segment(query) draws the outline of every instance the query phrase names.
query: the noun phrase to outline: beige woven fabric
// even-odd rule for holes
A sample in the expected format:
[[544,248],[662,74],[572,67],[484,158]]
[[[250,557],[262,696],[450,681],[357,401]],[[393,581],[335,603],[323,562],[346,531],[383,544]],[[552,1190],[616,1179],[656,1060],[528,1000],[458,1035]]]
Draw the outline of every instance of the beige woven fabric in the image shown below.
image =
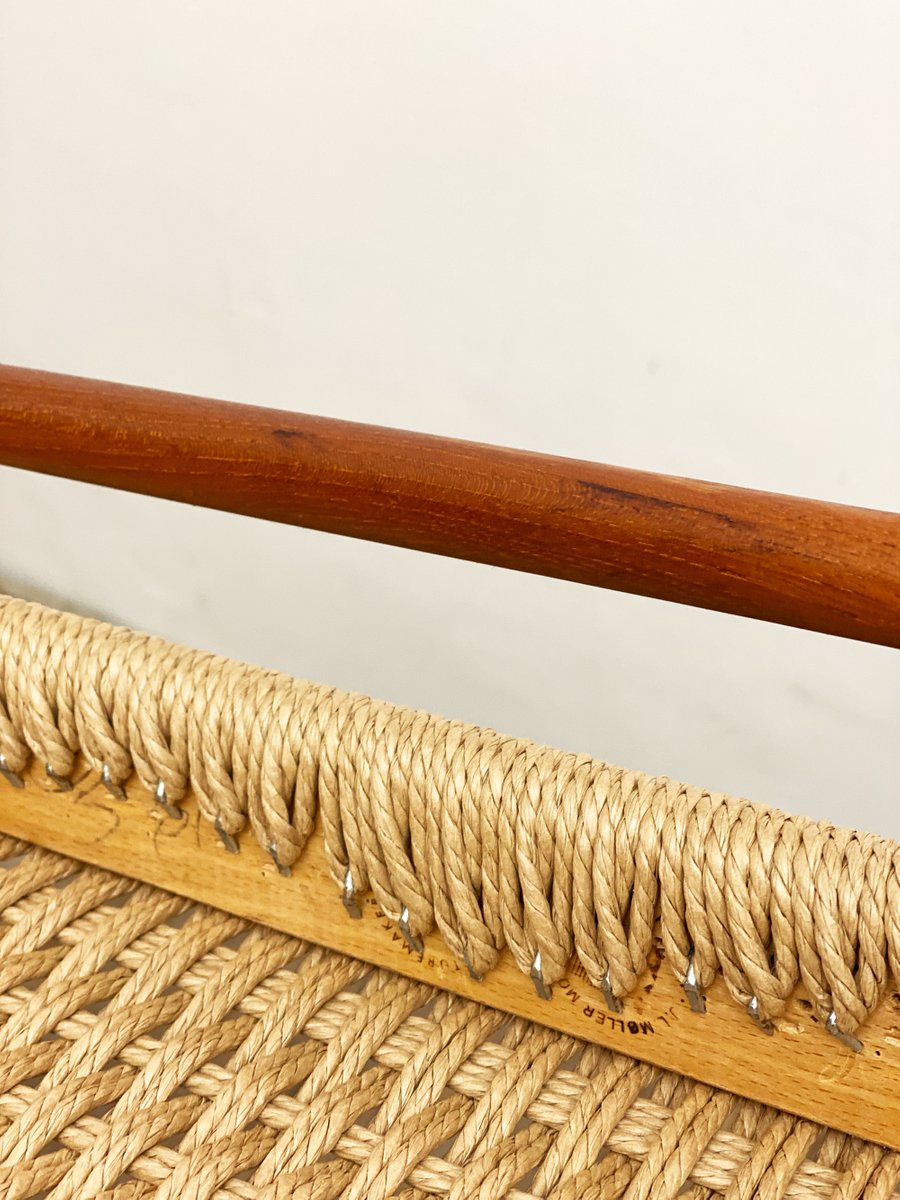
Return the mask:
[[669,1200],[681,1193],[695,1200],[829,1200],[889,1200],[900,1181],[900,1155],[628,1059],[148,887],[0,836],[0,1195],[6,1200],[178,1200],[378,1200],[397,1196],[407,1200]]
[[351,910],[357,894],[371,888],[381,908],[413,940],[435,927],[475,976],[491,969],[504,945],[540,988],[562,977],[574,953],[592,982],[614,1000],[630,991],[646,966],[658,921],[668,966],[684,981],[692,968],[701,991],[721,972],[734,998],[766,1020],[776,1018],[801,979],[822,1022],[850,1035],[878,1004],[893,977],[900,980],[900,846],[616,766],[168,644],[162,640],[0,596],[0,765],[12,779],[35,754],[58,781],[68,777],[79,749],[117,795],[133,770],[175,819],[189,785],[228,848],[246,823],[285,871],[298,859],[319,811],[330,869]]

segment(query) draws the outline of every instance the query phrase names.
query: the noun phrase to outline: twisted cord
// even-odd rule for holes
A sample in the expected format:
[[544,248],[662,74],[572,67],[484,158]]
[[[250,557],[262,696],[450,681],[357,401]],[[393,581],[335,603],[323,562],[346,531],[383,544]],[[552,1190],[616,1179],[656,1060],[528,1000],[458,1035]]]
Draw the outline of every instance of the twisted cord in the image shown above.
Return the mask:
[[777,1018],[801,979],[821,1020],[849,1035],[864,1021],[900,970],[900,848],[890,842],[514,738],[170,644],[160,639],[0,596],[0,765],[15,776],[35,755],[63,787],[80,751],[112,789],[121,789],[133,771],[174,817],[189,788],[229,849],[246,824],[283,872],[298,861],[319,813],[329,869],[350,908],[367,889],[413,945],[435,928],[476,977],[491,969],[504,946],[541,989],[563,977],[573,954],[613,1005],[633,988],[650,960],[658,926],[667,962],[683,982],[691,971],[700,991],[721,972],[733,997],[765,1023]]
[[9,1200],[181,1200],[285,1200],[289,1197],[368,1200],[678,1200],[897,1200],[900,1154],[475,1004],[144,885],[113,876],[0,835],[0,1195]]

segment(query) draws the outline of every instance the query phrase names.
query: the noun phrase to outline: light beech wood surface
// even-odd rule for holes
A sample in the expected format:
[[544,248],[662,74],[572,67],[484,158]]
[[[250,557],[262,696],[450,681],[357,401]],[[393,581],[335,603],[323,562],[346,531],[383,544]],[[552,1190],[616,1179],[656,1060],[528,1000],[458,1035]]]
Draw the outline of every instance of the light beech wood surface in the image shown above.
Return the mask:
[[79,763],[74,789],[59,793],[36,763],[19,789],[0,776],[0,830],[86,862],[119,872],[595,1043],[900,1150],[900,993],[891,991],[860,1032],[863,1049],[857,1054],[826,1032],[801,990],[768,1037],[733,1000],[720,980],[706,993],[707,1015],[692,1013],[681,987],[660,956],[617,1014],[608,1011],[603,996],[574,961],[567,978],[554,986],[551,999],[543,1001],[506,952],[497,967],[482,981],[473,980],[436,934],[427,937],[423,954],[414,953],[369,896],[360,921],[349,918],[325,865],[320,832],[316,832],[289,878],[281,875],[250,835],[240,838],[240,854],[227,854],[212,827],[199,816],[190,796],[179,821],[165,814],[134,776],[125,787],[126,802],[111,797],[98,776]]

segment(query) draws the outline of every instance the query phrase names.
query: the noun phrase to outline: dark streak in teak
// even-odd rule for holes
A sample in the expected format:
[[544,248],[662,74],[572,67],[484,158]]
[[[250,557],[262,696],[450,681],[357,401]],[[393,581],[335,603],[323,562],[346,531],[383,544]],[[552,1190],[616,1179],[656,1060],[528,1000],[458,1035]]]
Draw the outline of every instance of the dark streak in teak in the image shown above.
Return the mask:
[[632,503],[638,506],[654,506],[669,512],[683,512],[702,515],[719,521],[731,527],[747,527],[747,523],[741,521],[726,513],[671,500],[661,496],[632,492],[590,480],[578,479],[578,484],[580,488],[592,495],[600,495],[615,501]]
[[273,437],[280,442],[288,444],[296,440],[306,440],[307,436],[303,431],[295,429],[276,428],[271,431]]

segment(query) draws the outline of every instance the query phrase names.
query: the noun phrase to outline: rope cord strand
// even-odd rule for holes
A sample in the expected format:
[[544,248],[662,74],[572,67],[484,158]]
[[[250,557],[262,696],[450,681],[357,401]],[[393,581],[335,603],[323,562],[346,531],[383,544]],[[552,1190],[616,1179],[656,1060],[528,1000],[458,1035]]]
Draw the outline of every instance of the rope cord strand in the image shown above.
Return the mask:
[[651,955],[657,920],[668,964],[701,991],[721,972],[733,997],[765,1025],[778,1017],[801,979],[820,1018],[833,1031],[850,1036],[876,1007],[900,967],[900,847],[891,842],[590,759],[178,646],[162,639],[0,596],[0,767],[14,779],[34,755],[63,788],[79,751],[114,792],[133,772],[174,817],[189,787],[229,850],[246,824],[283,872],[298,861],[319,813],[329,869],[350,910],[368,888],[412,944],[435,928],[476,977],[490,969],[505,946],[541,991],[563,976],[573,953],[612,1006],[632,989]]
[[7,1200],[391,1200],[752,1200],[898,1200],[900,1153],[523,1021],[211,909],[0,835],[0,1196]]

